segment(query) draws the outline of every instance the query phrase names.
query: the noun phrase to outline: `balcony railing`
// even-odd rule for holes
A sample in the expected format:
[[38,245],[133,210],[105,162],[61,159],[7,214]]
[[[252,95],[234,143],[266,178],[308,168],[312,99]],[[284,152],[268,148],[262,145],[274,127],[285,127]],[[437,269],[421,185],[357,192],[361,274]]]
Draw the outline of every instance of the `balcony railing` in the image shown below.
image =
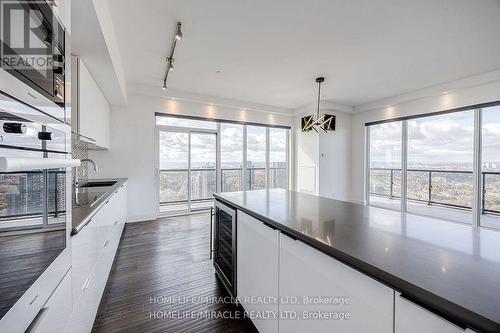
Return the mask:
[[[216,169],[192,169],[190,174],[188,169],[170,169],[168,170],[160,170],[160,204],[175,204],[187,202],[189,197],[191,202],[198,202],[211,200],[213,199],[212,195],[216,190]],[[191,177],[190,181],[191,185],[191,189],[189,189],[189,177]]]
[[[426,203],[428,205],[436,205],[461,209],[472,209],[473,192],[472,177],[472,171],[444,170],[418,169],[407,169],[408,186],[407,199],[412,202]],[[385,197],[392,199],[401,199],[401,169],[393,168],[370,168],[370,195]],[[483,192],[481,206],[482,213],[500,214],[500,172],[483,171],[481,175]]]
[[221,188],[222,192],[232,192],[241,190],[241,182],[243,171],[241,168],[221,168]]

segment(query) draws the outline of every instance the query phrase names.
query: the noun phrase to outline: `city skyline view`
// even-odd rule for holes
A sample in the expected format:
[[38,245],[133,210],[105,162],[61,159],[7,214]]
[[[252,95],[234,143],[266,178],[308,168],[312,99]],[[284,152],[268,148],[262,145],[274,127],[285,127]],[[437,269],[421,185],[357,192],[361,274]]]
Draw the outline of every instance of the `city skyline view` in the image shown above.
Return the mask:
[[[220,168],[219,181],[216,172],[217,162],[217,135],[213,133],[200,131],[206,130],[213,131],[217,129],[217,123],[195,120],[164,117],[157,117],[157,124],[164,126],[176,127],[177,130],[160,129],[159,134],[160,203],[165,204],[171,204],[177,208],[189,200],[193,202],[210,199],[217,188],[216,181],[220,182],[221,191],[238,191],[244,189],[265,189],[267,182],[269,187],[287,188],[288,179],[287,170],[287,140],[288,130],[280,128],[271,128],[246,125],[246,134],[244,138],[244,125],[239,124],[225,123],[220,123]],[[246,158],[246,173],[243,172],[244,158],[245,154]],[[196,128],[197,131],[188,132],[185,128]],[[267,151],[269,149],[268,165],[266,165]],[[246,139],[246,154],[243,150]]]
[[[457,208],[472,209],[473,193],[474,189],[472,175],[474,159],[474,112],[470,110],[459,112],[425,117],[408,120],[407,181],[407,196],[409,201],[429,204],[438,204]],[[401,197],[401,169],[402,121],[396,121],[378,125],[370,126],[370,195],[386,197],[395,202],[399,202]],[[482,213],[500,213],[500,107],[485,108],[482,113],[481,152],[481,183],[484,189],[481,204]]]

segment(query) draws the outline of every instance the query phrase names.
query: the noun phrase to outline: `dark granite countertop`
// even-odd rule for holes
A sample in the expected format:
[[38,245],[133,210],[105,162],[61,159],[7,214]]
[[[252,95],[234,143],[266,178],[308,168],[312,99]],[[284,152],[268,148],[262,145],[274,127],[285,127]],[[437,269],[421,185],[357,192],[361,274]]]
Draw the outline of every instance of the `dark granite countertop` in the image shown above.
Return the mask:
[[299,240],[341,261],[389,286],[415,302],[430,309],[462,327],[468,327],[479,332],[500,332],[500,232],[446,221],[336,200],[286,190],[275,189],[213,194],[216,198],[256,218],[274,226],[286,235]]
[[[114,185],[110,186],[104,186],[98,187],[86,188],[89,193],[103,193],[98,200],[91,205],[79,206],[73,204],[72,211],[72,226],[71,235],[73,236],[77,234],[85,225],[89,223],[92,218],[96,213],[106,202],[127,180],[127,178],[119,178],[113,179],[108,178],[104,179],[90,179],[86,182],[117,181]],[[78,189],[82,189],[80,186]],[[81,184],[84,185],[85,183]]]

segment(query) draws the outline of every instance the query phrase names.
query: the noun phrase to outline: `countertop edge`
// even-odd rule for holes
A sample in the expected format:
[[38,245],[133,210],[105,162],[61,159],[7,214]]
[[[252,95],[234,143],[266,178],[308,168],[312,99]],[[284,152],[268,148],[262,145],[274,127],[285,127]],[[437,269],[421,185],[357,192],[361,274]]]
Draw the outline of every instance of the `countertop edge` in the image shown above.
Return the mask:
[[80,232],[91,220],[100,209],[104,206],[108,199],[112,197],[116,191],[124,185],[128,180],[127,178],[118,178],[114,179],[99,179],[99,181],[108,180],[115,180],[117,181],[114,185],[110,186],[106,192],[94,205],[90,207],[91,209],[90,213],[87,214],[80,222],[75,225],[72,220],[72,225],[71,236],[74,236]]
[[302,242],[323,253],[374,279],[417,302],[421,306],[443,317],[443,318],[460,327],[466,327],[480,332],[491,333],[500,332],[500,324],[493,321],[422,288],[390,274],[385,271],[349,255],[348,253],[329,247],[325,244],[318,241],[265,216],[259,214],[245,207],[239,205],[214,193],[215,198],[236,209],[240,210],[257,219],[270,224],[275,227],[287,236]]

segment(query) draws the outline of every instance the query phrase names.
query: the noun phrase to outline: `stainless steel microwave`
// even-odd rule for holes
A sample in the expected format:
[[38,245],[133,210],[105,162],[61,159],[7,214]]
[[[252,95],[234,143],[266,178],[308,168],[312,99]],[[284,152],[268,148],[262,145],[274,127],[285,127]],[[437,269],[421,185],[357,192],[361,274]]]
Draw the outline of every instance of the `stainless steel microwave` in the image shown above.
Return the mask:
[[30,0],[0,0],[0,40],[0,90],[19,100],[24,102],[61,121],[68,122],[68,113],[65,109],[65,87],[66,77],[65,73],[66,37],[66,31],[52,10],[50,1]]

